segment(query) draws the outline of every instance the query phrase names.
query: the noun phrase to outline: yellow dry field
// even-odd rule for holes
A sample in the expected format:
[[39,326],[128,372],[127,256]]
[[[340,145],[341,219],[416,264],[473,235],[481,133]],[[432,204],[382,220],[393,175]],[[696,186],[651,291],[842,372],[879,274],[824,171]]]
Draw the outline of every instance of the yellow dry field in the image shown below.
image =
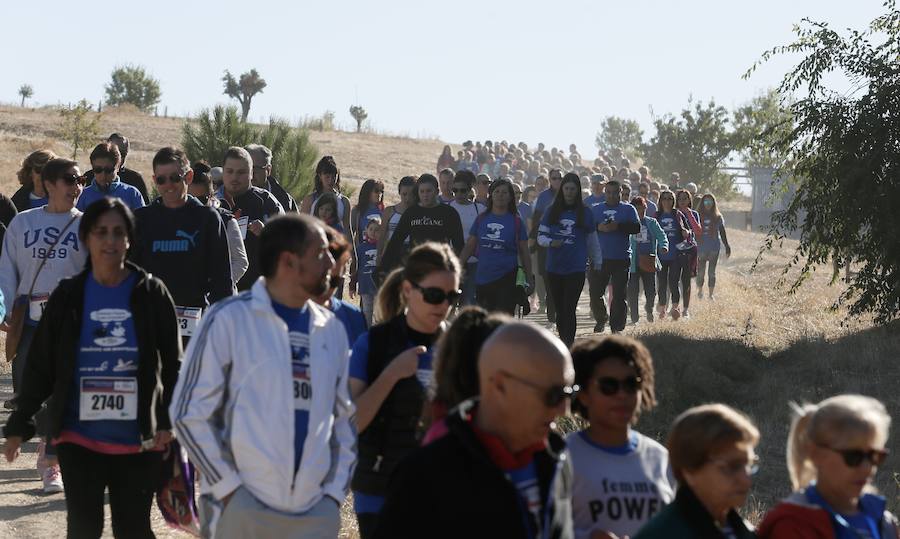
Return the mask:
[[[784,264],[792,257],[795,241],[765,255],[755,273],[750,270],[764,235],[731,229],[732,259],[720,261],[715,302],[693,298],[691,320],[642,323],[627,328],[625,333],[642,339],[652,351],[656,367],[656,390],[660,406],[640,419],[638,429],[663,441],[673,417],[689,406],[707,402],[726,402],[748,413],[759,426],[763,438],[760,445],[761,467],[746,514],[753,520],[790,490],[783,456],[789,423],[788,401],[816,401],[841,392],[863,393],[883,399],[890,411],[900,410],[900,368],[900,325],[876,328],[868,318],[847,320],[844,312],[828,310],[840,293],[842,283],[830,284],[831,268],[822,267],[794,296],[777,284]],[[432,172],[443,142],[334,132],[313,133],[320,154],[333,154],[349,180],[375,176],[389,182],[388,193],[392,193],[399,176]],[[0,467],[0,536],[41,537],[57,535],[64,526],[64,504],[60,495],[43,497],[33,469],[35,444],[29,444],[21,462]],[[18,163],[31,150],[48,146],[60,153],[72,153],[57,137],[58,119],[52,111],[0,107],[0,191],[12,195]],[[179,142],[181,120],[148,117],[126,111],[104,113],[103,134],[119,130],[133,140],[129,163],[148,177],[150,157],[158,147]],[[897,467],[891,460],[876,476],[876,485],[888,496],[891,508],[898,507]],[[592,330],[585,289],[578,312],[579,338],[590,338]],[[347,506],[342,537],[356,537],[355,523]],[[3,368],[3,398],[10,393],[8,367]],[[545,318],[533,314],[527,319],[549,327]],[[165,530],[156,516],[160,537],[177,535]],[[900,448],[893,437],[888,446],[896,456]],[[571,427],[573,420],[560,422]],[[78,162],[87,163],[83,153]]]

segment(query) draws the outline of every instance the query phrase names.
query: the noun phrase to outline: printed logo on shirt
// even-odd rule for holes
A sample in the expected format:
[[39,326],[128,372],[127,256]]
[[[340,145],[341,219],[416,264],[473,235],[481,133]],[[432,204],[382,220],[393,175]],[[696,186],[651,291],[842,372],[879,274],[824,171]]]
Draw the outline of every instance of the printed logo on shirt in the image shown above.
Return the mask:
[[485,235],[483,239],[494,240],[498,240],[501,238],[502,230],[506,227],[499,223],[489,223],[485,226],[491,231]]
[[377,252],[377,248],[371,248],[364,251],[365,261],[364,267],[369,271],[376,267]]
[[606,222],[610,222],[614,221],[617,213],[618,212],[614,209],[608,209],[603,211],[603,213],[606,217]]
[[108,361],[103,361],[99,366],[95,367],[84,366],[79,368],[79,372],[105,372],[108,367]]
[[411,226],[433,226],[442,227],[444,226],[443,219],[437,219],[430,217],[423,217],[411,220],[410,222]]
[[133,360],[123,361],[122,359],[118,359],[116,364],[113,368],[113,372],[125,372],[130,371],[137,370],[137,365]]
[[560,226],[559,235],[564,237],[562,242],[565,244],[574,244],[574,226],[576,223],[576,221],[569,219],[561,219],[559,222]]
[[604,479],[601,484],[603,493],[610,495],[604,499],[595,499],[587,502],[593,523],[605,519],[614,521],[625,520],[640,522],[648,520],[666,505],[660,498],[657,486],[651,482],[641,481],[634,482],[624,481],[611,481]]
[[64,259],[68,257],[70,248],[75,251],[80,251],[77,233],[73,231],[66,232],[65,236],[59,239],[61,230],[55,227],[47,227],[45,228],[39,228],[24,231],[24,248],[31,249],[33,258]]
[[195,247],[196,236],[199,234],[199,229],[192,234],[186,232],[182,230],[177,230],[175,234],[176,239],[172,240],[154,240],[152,244],[152,252],[186,252]]
[[126,330],[122,323],[132,317],[128,310],[122,309],[110,309],[108,308],[90,312],[90,320],[101,323],[93,332],[95,345],[106,348],[116,347],[126,342]]

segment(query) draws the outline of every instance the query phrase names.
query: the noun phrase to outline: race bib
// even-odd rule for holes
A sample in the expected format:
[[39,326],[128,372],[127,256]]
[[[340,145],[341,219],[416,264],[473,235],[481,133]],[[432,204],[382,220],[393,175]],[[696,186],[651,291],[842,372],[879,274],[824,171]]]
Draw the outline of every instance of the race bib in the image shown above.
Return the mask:
[[81,379],[80,404],[80,421],[117,420],[137,420],[137,381],[135,377],[85,377]]
[[294,409],[302,411],[310,411],[311,407],[312,393],[311,381],[309,375],[309,366],[304,364],[294,364],[293,369],[293,385]]
[[179,326],[182,336],[189,337],[193,335],[200,320],[202,315],[202,309],[197,307],[184,307],[176,306],[176,313]]
[[242,239],[246,239],[247,235],[248,228],[249,222],[249,216],[243,216],[237,219],[237,220],[240,231],[241,231]]
[[29,316],[32,321],[38,322],[41,318],[45,308],[49,299],[49,294],[40,294],[30,296],[29,311]]
[[646,226],[642,224],[640,232],[638,236],[638,242],[645,243],[649,242],[648,241],[648,230]]
[[434,385],[433,370],[429,369],[418,369],[416,372],[416,377],[422,386],[425,390],[430,392]]

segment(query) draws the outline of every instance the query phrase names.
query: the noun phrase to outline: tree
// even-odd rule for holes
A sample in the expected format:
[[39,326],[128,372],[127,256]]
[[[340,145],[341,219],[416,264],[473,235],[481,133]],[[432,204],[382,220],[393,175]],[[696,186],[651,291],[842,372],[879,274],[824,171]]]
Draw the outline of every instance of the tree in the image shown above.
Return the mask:
[[772,89],[754,98],[748,103],[732,112],[735,138],[735,148],[744,164],[749,167],[779,168],[784,165],[788,155],[773,145],[776,141],[781,140],[793,130],[793,117],[790,110],[790,104],[785,104],[777,90]]
[[107,104],[114,106],[125,104],[130,104],[144,112],[151,112],[159,102],[161,97],[160,86],[158,80],[152,77],[143,67],[127,65],[115,68],[111,75],[111,82],[105,87]]
[[262,93],[267,84],[255,69],[251,69],[250,72],[243,73],[237,81],[227,69],[222,79],[224,86],[224,94],[239,101],[242,111],[242,120],[246,122],[249,114],[252,99],[257,94]]
[[361,132],[362,122],[367,119],[368,115],[364,108],[358,105],[350,106],[350,113],[352,117],[353,117],[357,124],[357,132]]
[[25,104],[25,100],[31,98],[34,92],[32,86],[28,84],[24,84],[18,89],[18,93],[22,98],[21,105],[24,109]]
[[706,104],[691,99],[678,117],[670,114],[654,119],[655,134],[649,142],[641,145],[646,164],[652,169],[663,175],[679,171],[683,180],[697,183],[718,196],[727,197],[735,194],[732,178],[720,170],[734,147],[734,136],[729,130],[729,112],[711,100]]
[[78,151],[100,139],[100,125],[101,113],[93,113],[91,104],[87,100],[83,99],[74,106],[63,107],[58,111],[62,119],[61,131],[62,137],[72,145],[73,149],[72,159],[76,159]]
[[643,133],[637,121],[613,116],[608,116],[602,120],[600,129],[596,136],[595,143],[598,149],[605,153],[611,152],[616,148],[620,148],[628,157],[640,157],[640,147],[643,141]]
[[237,108],[233,106],[225,107],[220,105],[210,110],[204,110],[193,120],[186,121],[182,128],[182,145],[191,160],[205,159],[212,166],[221,166],[225,152],[231,146],[245,146],[251,143],[259,143],[268,147],[273,153],[273,174],[279,178],[283,187],[296,198],[301,198],[312,190],[314,172],[318,151],[309,139],[307,130],[290,126],[286,121],[272,118],[266,126],[253,125],[241,120]]
[[[779,174],[792,180],[796,190],[786,210],[775,213],[757,263],[765,251],[781,245],[787,233],[799,230],[800,238],[795,254],[784,269],[783,281],[794,268],[790,292],[798,290],[817,266],[833,259],[842,264],[859,263],[858,271],[850,276],[846,287],[832,308],[848,305],[850,317],[873,312],[876,323],[885,324],[900,317],[900,242],[896,241],[900,223],[897,202],[900,198],[900,101],[900,13],[894,0],[884,2],[886,12],[872,21],[866,29],[839,33],[825,23],[804,19],[795,27],[796,41],[770,50],[744,75],[749,77],[759,65],[780,54],[800,55],[801,59],[784,77],[778,89],[782,96],[800,92],[801,97],[790,106],[796,126],[773,144],[772,151],[788,153],[790,159]],[[839,74],[853,85],[848,91],[837,91],[825,85],[824,76]]]

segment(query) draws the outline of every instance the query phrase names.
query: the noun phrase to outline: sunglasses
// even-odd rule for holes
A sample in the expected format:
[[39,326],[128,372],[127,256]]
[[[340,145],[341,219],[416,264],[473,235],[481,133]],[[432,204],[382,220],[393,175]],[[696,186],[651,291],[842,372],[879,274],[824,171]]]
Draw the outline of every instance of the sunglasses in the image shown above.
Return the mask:
[[167,183],[167,182],[175,184],[183,182],[185,178],[186,174],[174,174],[168,177],[163,175],[155,176],[155,182],[159,185],[163,185]]
[[93,167],[92,169],[95,175],[96,174],[111,174],[115,171],[115,167]]
[[852,449],[842,450],[822,445],[819,446],[837,453],[841,455],[845,464],[849,467],[858,467],[866,460],[874,466],[879,466],[885,461],[889,454],[889,450],[866,450]]
[[73,174],[69,174],[61,177],[60,176],[60,180],[64,181],[67,185],[71,186],[76,185],[84,185],[86,181],[85,176],[78,176]]
[[462,294],[462,290],[456,290],[447,292],[440,288],[436,287],[423,287],[416,283],[411,283],[414,288],[420,291],[425,302],[432,305],[440,305],[446,301],[451,305],[455,304]]
[[500,373],[513,380],[529,387],[543,393],[543,404],[549,408],[554,408],[558,406],[566,399],[571,399],[576,396],[580,388],[576,385],[569,386],[565,385],[547,387],[517,376],[501,369]]
[[613,396],[622,391],[630,395],[636,394],[642,388],[642,378],[635,376],[622,379],[618,379],[610,377],[601,377],[597,379],[597,386],[599,391],[606,396]]

